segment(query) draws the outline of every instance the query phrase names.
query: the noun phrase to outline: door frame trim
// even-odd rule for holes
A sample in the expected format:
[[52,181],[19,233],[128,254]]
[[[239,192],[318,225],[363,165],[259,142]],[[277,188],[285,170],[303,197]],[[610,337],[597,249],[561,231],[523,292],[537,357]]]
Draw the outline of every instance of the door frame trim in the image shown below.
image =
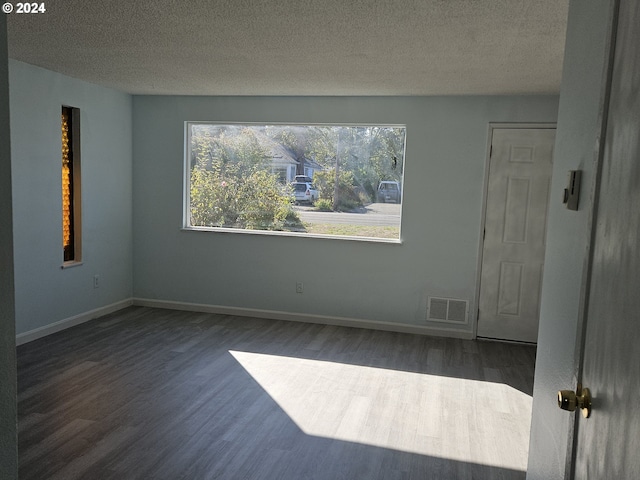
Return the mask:
[[480,285],[481,281],[484,244],[484,233],[486,218],[487,200],[493,131],[497,129],[539,129],[544,130],[551,129],[556,130],[557,126],[555,122],[508,123],[490,122],[487,129],[487,141],[485,155],[484,174],[482,196],[478,253],[477,257],[475,299],[475,309],[469,314],[472,325],[472,334],[474,339],[478,339],[477,335],[479,315]]

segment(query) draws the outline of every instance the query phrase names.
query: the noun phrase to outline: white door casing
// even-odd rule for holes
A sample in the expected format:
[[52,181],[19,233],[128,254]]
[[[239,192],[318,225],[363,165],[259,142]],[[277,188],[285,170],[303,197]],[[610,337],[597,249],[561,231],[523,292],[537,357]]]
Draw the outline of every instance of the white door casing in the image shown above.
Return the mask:
[[535,343],[537,338],[542,270],[544,260],[545,238],[555,132],[555,128],[495,128],[492,132],[481,269],[477,336],[482,337]]

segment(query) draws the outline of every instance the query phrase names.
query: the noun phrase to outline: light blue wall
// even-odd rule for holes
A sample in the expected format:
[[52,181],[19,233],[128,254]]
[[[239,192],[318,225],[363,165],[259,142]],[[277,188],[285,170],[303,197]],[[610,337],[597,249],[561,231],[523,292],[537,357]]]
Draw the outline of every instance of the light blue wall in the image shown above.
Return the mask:
[[[132,101],[129,95],[100,87],[10,59],[9,65],[11,125],[16,306],[16,329],[18,334],[26,332],[128,299],[132,293]],[[61,147],[60,114],[62,105],[77,107],[81,112],[82,209],[82,249],[83,265],[62,270],[61,183]],[[93,289],[93,277],[100,275],[100,288]]]
[[593,202],[593,185],[602,118],[602,97],[604,90],[613,0],[571,0],[569,10],[566,47],[558,119],[552,186],[552,192],[561,192],[566,183],[568,170],[580,169],[584,172],[579,211],[570,211],[558,202],[551,202],[548,220],[548,232],[545,261],[532,415],[532,423],[527,480],[564,480],[567,461],[571,459],[571,444],[573,436],[573,416],[557,408],[557,391],[561,389],[576,389],[576,343],[579,333],[584,271],[588,255],[591,210]]
[[1,15],[0,20],[0,218],[0,478],[8,480],[18,479],[17,424],[16,383],[16,362],[13,273],[11,172],[9,110],[8,74],[6,24],[6,15]]
[[[476,310],[477,272],[489,122],[556,122],[558,97],[349,97],[345,98],[245,97],[173,97],[135,96],[134,101],[134,296],[139,298],[265,310],[439,327],[425,322],[427,295],[469,299],[471,313]],[[347,123],[407,124],[407,141],[401,245],[318,239],[181,231],[183,187],[184,125],[185,120],[236,122]],[[304,281],[304,294],[295,294],[295,282]],[[471,324],[463,329],[471,332]]]

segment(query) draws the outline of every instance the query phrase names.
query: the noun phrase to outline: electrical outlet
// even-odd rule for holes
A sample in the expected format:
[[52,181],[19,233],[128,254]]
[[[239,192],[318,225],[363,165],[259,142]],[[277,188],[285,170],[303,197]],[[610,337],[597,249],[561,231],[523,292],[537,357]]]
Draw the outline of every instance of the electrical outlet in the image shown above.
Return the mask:
[[303,283],[301,282],[297,282],[296,285],[296,293],[303,293],[304,289]]
[[99,288],[99,275],[94,275],[93,280],[93,288],[95,289]]

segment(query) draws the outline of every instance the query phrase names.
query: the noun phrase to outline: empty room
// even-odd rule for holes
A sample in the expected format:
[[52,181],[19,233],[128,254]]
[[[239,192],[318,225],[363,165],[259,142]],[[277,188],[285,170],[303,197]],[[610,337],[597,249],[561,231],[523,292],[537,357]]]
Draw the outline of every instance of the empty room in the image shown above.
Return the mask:
[[0,479],[562,479],[639,478],[638,416],[632,410],[639,391],[638,327],[640,170],[639,152],[640,7],[632,0],[440,1],[192,1],[88,2],[60,0],[34,3],[4,2],[0,27],[0,385]]

